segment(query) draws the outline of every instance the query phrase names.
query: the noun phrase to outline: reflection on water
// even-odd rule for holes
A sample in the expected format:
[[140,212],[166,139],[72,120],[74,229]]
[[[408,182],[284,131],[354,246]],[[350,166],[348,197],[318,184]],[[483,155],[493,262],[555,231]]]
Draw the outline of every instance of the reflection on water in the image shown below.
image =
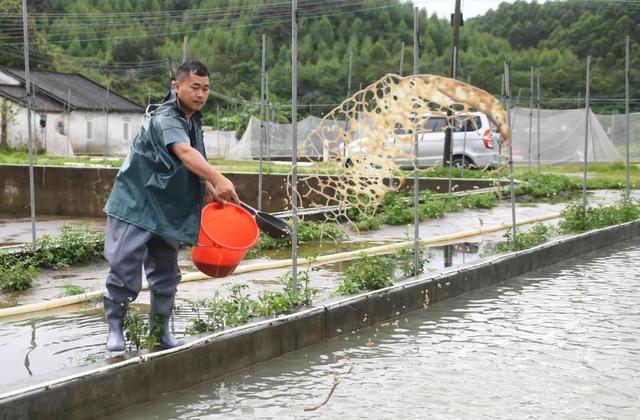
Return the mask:
[[[297,351],[181,393],[164,396],[158,401],[115,415],[116,419],[239,418],[367,418],[386,419],[411,418],[636,418],[640,412],[640,311],[640,265],[640,240],[567,261],[546,269],[433,305],[429,308],[330,342]],[[305,412],[303,407],[317,404],[326,398],[337,375],[341,381],[328,403],[316,411]]]

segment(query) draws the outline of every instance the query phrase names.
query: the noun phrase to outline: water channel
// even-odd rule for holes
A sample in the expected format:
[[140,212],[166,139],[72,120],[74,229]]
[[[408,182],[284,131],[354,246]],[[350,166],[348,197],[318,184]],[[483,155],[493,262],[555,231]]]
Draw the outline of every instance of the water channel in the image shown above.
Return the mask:
[[[112,358],[103,345],[108,329],[103,317],[100,299],[82,306],[78,306],[74,312],[62,307],[52,313],[40,313],[19,319],[0,322],[0,351],[4,357],[0,367],[0,391],[13,389],[49,378],[60,376],[61,371],[71,374],[79,369],[89,369],[94,362],[122,360],[118,357]],[[178,304],[172,324],[175,334],[183,337],[190,318],[195,316],[190,300],[206,297],[213,297],[215,292],[226,295],[231,284],[240,283],[249,286],[248,291],[254,298],[260,290],[282,290],[277,278],[287,270],[279,269],[235,275],[227,279],[217,279],[180,284],[177,299]],[[464,242],[456,244],[429,247],[426,252],[427,262],[425,266],[426,271],[438,272],[451,267],[459,267],[478,260],[485,245],[474,242]],[[325,265],[313,273],[310,286],[319,290],[313,301],[320,302],[333,296],[341,274],[351,262],[347,261]],[[103,285],[107,263],[100,262],[68,271],[70,276],[83,277],[86,285],[90,276],[97,285]],[[136,301],[139,312],[148,313],[149,292],[142,292]],[[60,286],[55,280],[51,279],[50,294]],[[349,250],[349,244],[340,244],[342,248]],[[357,243],[364,246],[371,246],[366,243]],[[56,271],[51,271],[50,275],[55,276]],[[182,258],[183,263],[187,264],[186,258]],[[311,252],[304,248],[302,252]]]
[[[639,418],[640,407],[640,239],[578,257],[526,275],[431,306],[427,309],[323,344],[303,349],[182,392],[163,396],[154,402],[113,415],[112,419],[222,419],[365,418],[386,419],[409,418]],[[336,377],[341,380],[327,404],[314,411],[304,411],[305,407],[319,404],[326,398]]]

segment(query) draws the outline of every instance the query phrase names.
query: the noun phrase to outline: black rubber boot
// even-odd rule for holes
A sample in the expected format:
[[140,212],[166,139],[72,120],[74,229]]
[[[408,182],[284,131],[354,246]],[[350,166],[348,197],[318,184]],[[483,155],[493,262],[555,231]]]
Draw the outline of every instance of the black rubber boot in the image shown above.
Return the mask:
[[125,303],[119,303],[105,297],[103,298],[105,318],[107,322],[109,330],[106,345],[107,350],[111,352],[121,352],[125,350],[126,344],[123,329],[124,319],[126,311],[126,307]]
[[173,337],[170,332],[169,323],[173,307],[174,297],[161,296],[151,293],[151,312],[149,318],[149,330],[151,335],[157,333],[160,346],[164,348],[172,348],[180,346],[184,344],[184,341],[178,340]]

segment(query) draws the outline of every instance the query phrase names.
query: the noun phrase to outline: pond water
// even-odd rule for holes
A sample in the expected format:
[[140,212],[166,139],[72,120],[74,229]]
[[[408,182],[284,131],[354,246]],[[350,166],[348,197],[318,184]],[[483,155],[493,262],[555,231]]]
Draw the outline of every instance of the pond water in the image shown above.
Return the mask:
[[[0,325],[0,352],[4,360],[0,365],[0,391],[12,388],[15,383],[32,383],[41,377],[49,377],[65,369],[81,367],[86,368],[91,364],[111,357],[104,347],[107,330],[101,307],[101,299],[80,307],[85,309],[79,312],[70,312],[65,308],[60,308],[56,314],[41,315],[21,320],[1,320]],[[203,281],[180,283],[177,298],[177,306],[172,326],[177,336],[184,336],[189,319],[195,316],[190,300],[194,299],[211,298],[217,291],[223,296],[228,295],[230,285],[236,283],[247,284],[249,293],[254,299],[261,290],[283,290],[277,278],[287,270],[281,269],[246,273],[226,279],[215,279]],[[430,271],[440,271],[448,267],[459,266],[475,261],[481,257],[479,253],[485,246],[472,242],[465,242],[452,245],[429,247],[426,254],[428,260],[425,268]],[[313,302],[320,302],[333,296],[342,274],[351,261],[324,265],[317,271],[312,271],[310,286],[319,290]],[[138,311],[148,313],[149,293],[143,291],[136,301]],[[96,283],[102,285],[105,280],[95,274],[99,268],[90,265],[90,270],[85,267],[85,271],[94,273]],[[0,306],[4,303],[9,307],[13,295],[0,299]],[[52,291],[59,287],[50,284]]]
[[[371,418],[382,419],[415,418],[639,418],[640,404],[640,241],[633,241],[581,256],[538,271],[442,302],[400,318],[332,341],[297,351],[182,392],[163,396],[157,401],[116,414],[113,419],[216,419]],[[328,395],[336,378],[340,381],[327,404],[314,411],[304,411],[306,407],[320,404]]]

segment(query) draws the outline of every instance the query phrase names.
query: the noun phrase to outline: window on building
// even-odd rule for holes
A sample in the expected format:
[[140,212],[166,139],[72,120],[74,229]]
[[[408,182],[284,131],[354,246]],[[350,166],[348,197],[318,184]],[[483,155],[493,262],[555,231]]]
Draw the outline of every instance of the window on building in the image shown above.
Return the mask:
[[93,126],[92,121],[86,121],[87,133],[87,139],[92,139],[93,137]]
[[57,122],[57,126],[56,130],[59,134],[64,135],[66,135],[64,120],[60,120]]

